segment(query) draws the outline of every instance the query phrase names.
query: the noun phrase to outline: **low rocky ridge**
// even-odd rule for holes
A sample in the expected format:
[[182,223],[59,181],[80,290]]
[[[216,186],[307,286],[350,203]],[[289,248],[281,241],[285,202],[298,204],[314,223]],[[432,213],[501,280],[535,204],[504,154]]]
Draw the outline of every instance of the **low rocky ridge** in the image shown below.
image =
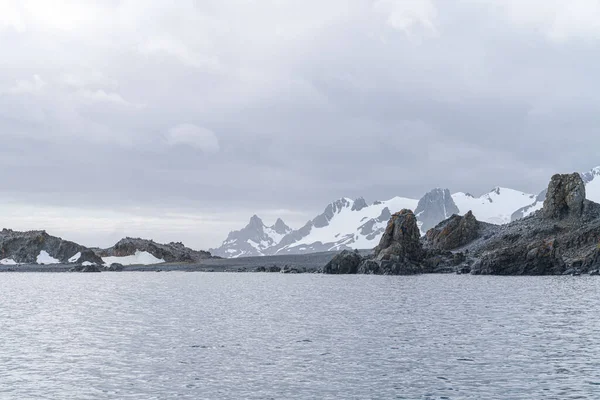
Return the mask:
[[389,274],[406,274],[436,272],[457,272],[477,274],[514,275],[553,275],[575,273],[588,273],[597,274],[600,267],[600,205],[586,199],[586,186],[579,173],[552,176],[542,208],[529,216],[506,225],[494,225],[478,221],[470,211],[463,216],[454,215],[430,229],[424,237],[418,238],[416,218],[410,209],[393,215],[380,242],[373,254],[359,259],[350,252],[343,252],[335,256],[323,271],[329,273],[341,273],[348,270],[353,271],[357,262],[356,273]]
[[112,247],[107,249],[94,249],[95,253],[102,258],[121,258],[134,256],[141,253],[146,253],[154,257],[157,261],[168,262],[198,262],[212,257],[211,253],[204,251],[198,251],[187,247],[180,243],[173,242],[166,244],[157,243],[152,240],[128,237],[121,240]]
[[0,259],[2,263],[6,265],[15,264],[57,264],[80,263],[101,264],[102,260],[91,250],[83,246],[73,242],[64,240],[61,238],[49,235],[46,231],[34,231],[20,232],[7,229],[3,229],[0,233]]

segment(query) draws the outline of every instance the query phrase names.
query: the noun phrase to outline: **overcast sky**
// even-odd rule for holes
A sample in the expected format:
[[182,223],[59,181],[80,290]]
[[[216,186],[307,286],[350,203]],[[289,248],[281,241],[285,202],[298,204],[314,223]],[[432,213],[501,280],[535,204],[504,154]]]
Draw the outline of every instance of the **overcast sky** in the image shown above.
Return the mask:
[[21,230],[39,228],[86,245],[109,246],[125,235],[180,241],[198,249],[218,245],[230,230],[242,227],[255,212],[270,224],[279,216],[296,229],[336,198],[364,196],[368,201],[399,196],[418,197],[435,186],[480,194],[498,185],[536,193],[546,186],[551,173],[587,170],[600,164],[600,0],[324,0],[159,0],[112,0],[92,1],[0,0],[0,225]]

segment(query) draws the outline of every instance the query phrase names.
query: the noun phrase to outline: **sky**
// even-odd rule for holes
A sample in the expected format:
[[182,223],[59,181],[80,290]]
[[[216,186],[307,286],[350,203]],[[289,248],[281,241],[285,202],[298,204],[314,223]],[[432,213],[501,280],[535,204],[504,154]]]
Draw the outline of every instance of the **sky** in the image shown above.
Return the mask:
[[40,229],[89,246],[109,246],[125,235],[162,241],[179,241],[198,249],[217,246],[231,230],[243,227],[254,213],[272,224],[278,216],[297,229],[339,197],[365,197],[368,202],[398,196],[418,198],[436,186],[480,195],[498,185],[538,194],[555,172],[585,171],[600,164],[600,75],[600,0],[272,0],[52,0],[0,0],[0,226],[21,230]]

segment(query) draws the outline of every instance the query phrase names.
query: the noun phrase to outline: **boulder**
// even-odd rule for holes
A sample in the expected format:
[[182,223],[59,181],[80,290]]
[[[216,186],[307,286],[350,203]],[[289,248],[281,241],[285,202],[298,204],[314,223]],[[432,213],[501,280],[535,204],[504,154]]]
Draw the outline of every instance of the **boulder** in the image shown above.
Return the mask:
[[581,216],[584,208],[584,203],[586,196],[585,185],[581,176],[576,172],[571,174],[557,174],[552,177],[548,187],[546,196],[543,207],[543,214],[544,218],[561,219],[572,217],[577,218]]
[[107,266],[107,271],[123,271],[124,267],[122,264],[118,263],[112,263],[108,268]]
[[363,260],[362,256],[356,252],[345,250],[340,253],[334,256],[332,260],[328,263],[327,263],[323,269],[323,273],[328,274],[356,274],[359,266]]
[[426,235],[426,240],[431,248],[442,250],[451,250],[459,248],[471,242],[479,237],[479,232],[480,224],[470,210],[464,216],[454,215],[447,219],[428,231]]

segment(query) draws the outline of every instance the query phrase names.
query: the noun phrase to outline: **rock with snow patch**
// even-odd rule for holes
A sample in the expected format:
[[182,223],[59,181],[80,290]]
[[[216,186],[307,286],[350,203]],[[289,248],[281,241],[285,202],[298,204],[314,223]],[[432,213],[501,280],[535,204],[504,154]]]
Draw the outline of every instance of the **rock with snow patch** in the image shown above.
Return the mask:
[[[162,262],[199,262],[199,261],[212,258],[211,254],[206,251],[198,251],[187,247],[180,242],[173,242],[165,244],[158,243],[151,240],[127,237],[116,243],[113,247],[106,249],[96,249],[96,254],[106,260],[108,259],[110,263],[115,262],[125,263],[125,261],[119,261],[119,259],[132,258],[139,259],[141,264],[152,264]],[[142,261],[148,259],[147,263]]]
[[33,231],[21,232],[8,229],[3,229],[0,233],[0,259],[11,260],[19,264],[39,264],[68,263],[73,256],[78,255],[78,260],[98,263],[102,260],[87,248],[74,242],[64,240],[61,238],[50,235],[45,231]]

